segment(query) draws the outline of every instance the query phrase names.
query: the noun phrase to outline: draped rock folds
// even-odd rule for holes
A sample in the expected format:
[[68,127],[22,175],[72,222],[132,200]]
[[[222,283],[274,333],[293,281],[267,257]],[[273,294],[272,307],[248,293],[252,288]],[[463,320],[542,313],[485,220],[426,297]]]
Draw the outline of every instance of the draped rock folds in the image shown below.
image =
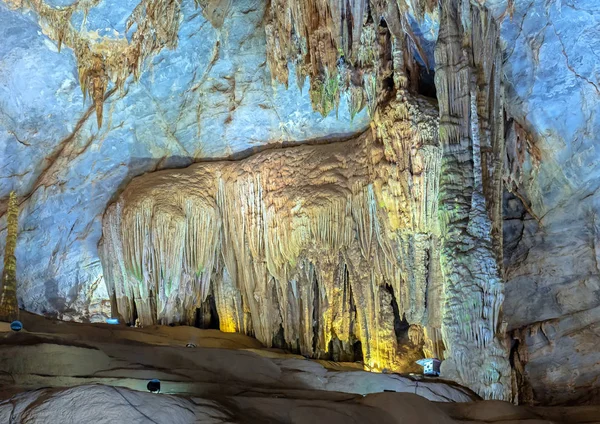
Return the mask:
[[354,359],[360,341],[363,361],[369,369],[408,371],[418,355],[444,357],[443,375],[470,387],[486,398],[509,398],[510,376],[501,310],[504,297],[501,270],[501,162],[504,147],[501,51],[497,26],[480,2],[449,0],[441,3],[440,35],[436,47],[436,89],[439,102],[439,129],[436,108],[419,96],[418,66],[413,55],[421,49],[409,26],[407,11],[419,19],[438,3],[430,1],[352,1],[333,4],[319,0],[270,1],[265,18],[267,61],[273,79],[288,84],[290,62],[300,85],[310,76],[312,106],[326,116],[338,106],[342,92],[347,95],[351,116],[367,105],[372,129],[348,142],[287,148],[261,153],[240,161],[199,163],[183,170],[161,171],[135,179],[108,209],[103,221],[102,263],[115,314],[128,322],[193,323],[209,311],[222,330],[250,333],[269,346],[286,346],[309,356]]
[[497,26],[485,9],[468,2],[457,0],[449,0],[442,4],[440,32],[435,52],[436,60],[436,83],[440,112],[440,138],[444,148],[440,186],[440,256],[444,277],[443,338],[446,351],[441,373],[447,377],[466,384],[485,398],[508,399],[511,388],[511,372],[503,337],[506,324],[502,322],[501,309],[504,298],[504,286],[500,267],[502,246],[501,235],[502,161],[504,146],[504,108],[501,81],[502,59]]
[[306,77],[310,77],[310,90],[313,107],[325,116],[338,107],[341,93],[348,93],[350,111],[353,115],[367,105],[371,117],[379,101],[387,96],[387,79],[392,77],[402,82],[396,88],[406,85],[409,77],[414,85],[418,79],[418,67],[415,54],[426,60],[417,38],[413,34],[408,16],[409,11],[420,20],[426,12],[434,12],[437,2],[430,0],[350,0],[335,2],[323,0],[271,0],[265,18],[265,28],[267,47],[267,60],[273,79],[285,84],[289,82],[289,64],[293,62],[298,85],[302,85]]
[[[333,350],[351,351],[355,342],[360,340],[365,364],[372,369],[406,370],[422,348],[431,349],[440,326],[439,307],[441,290],[432,274],[437,273],[436,228],[438,181],[442,154],[437,135],[437,111],[427,100],[407,97],[377,112],[371,129],[349,141],[322,145],[306,145],[263,152],[239,161],[197,163],[185,169],[156,172],[134,179],[104,215],[101,249],[105,277],[113,302],[113,312],[129,323],[138,318],[142,325],[157,323],[194,323],[197,308],[211,295],[215,303],[221,330],[251,333],[267,345],[283,345],[318,358]],[[410,354],[405,346],[399,346],[395,329],[404,315],[410,325],[408,346],[413,346]]]

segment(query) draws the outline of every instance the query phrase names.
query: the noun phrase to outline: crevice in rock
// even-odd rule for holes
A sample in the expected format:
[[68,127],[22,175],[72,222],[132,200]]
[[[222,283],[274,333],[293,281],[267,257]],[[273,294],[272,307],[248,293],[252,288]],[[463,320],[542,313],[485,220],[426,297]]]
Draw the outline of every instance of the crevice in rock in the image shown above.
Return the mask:
[[201,307],[196,309],[195,327],[203,329],[220,329],[219,316],[215,300],[213,293],[210,293],[207,297],[202,303]]
[[131,319],[130,325],[135,325],[138,319],[138,314],[136,304],[136,302],[132,302],[131,305],[132,306]]
[[319,307],[320,307],[319,284],[316,274],[313,273],[312,277],[313,289],[312,322],[312,350],[313,354],[317,354],[319,345],[319,336],[320,332],[319,329],[321,318]]
[[548,15],[548,19],[551,25],[552,25],[553,31],[555,35],[561,46],[561,52],[565,59],[566,65],[569,70],[578,78],[582,80],[593,87],[597,94],[600,95],[600,88],[593,81],[577,72],[574,68],[570,61],[566,51],[564,43],[559,35],[553,22]]
[[357,340],[357,341],[353,343],[353,351],[354,361],[357,362],[364,362],[363,348],[360,340]]
[[435,84],[435,72],[424,67],[417,63],[416,66],[418,69],[418,86],[417,90],[418,94],[428,98],[437,100],[437,92]]
[[294,349],[289,347],[287,342],[286,339],[285,332],[283,326],[280,324],[278,331],[273,335],[272,346],[278,348],[282,349],[286,349],[293,352],[294,353],[300,353],[300,352]]
[[394,291],[392,286],[386,283],[385,288],[391,295],[391,304],[393,312],[393,322],[395,334],[398,344],[408,343],[408,330],[410,325],[406,319],[404,314],[401,318],[397,300],[394,294]]

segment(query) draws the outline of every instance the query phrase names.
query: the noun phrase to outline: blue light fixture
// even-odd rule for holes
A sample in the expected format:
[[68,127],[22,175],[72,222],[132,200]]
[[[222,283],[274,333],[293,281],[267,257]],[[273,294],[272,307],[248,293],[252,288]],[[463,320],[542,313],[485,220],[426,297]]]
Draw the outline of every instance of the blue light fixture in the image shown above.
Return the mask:
[[13,331],[17,332],[23,329],[23,325],[20,321],[16,320],[16,321],[11,322],[10,327]]

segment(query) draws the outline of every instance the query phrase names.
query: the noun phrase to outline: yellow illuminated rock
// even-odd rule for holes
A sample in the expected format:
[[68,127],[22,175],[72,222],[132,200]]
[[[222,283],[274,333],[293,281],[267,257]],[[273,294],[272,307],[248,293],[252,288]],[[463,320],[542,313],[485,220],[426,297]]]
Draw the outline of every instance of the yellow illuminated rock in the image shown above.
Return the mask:
[[181,170],[161,171],[134,179],[104,216],[103,265],[113,300],[114,313],[130,323],[138,317],[143,326],[155,323],[194,323],[196,311],[210,294],[214,297],[222,330],[251,333],[268,346],[281,334],[286,346],[318,358],[330,350],[330,343],[340,343],[343,351],[351,351],[355,342],[360,340],[365,363],[371,370],[413,370],[415,359],[421,356],[421,339],[401,356],[394,327],[404,316],[409,323],[439,328],[439,321],[430,321],[438,312],[426,305],[438,305],[436,282],[429,274],[429,259],[435,257],[435,215],[441,150],[437,138],[437,110],[424,99],[412,98],[409,104],[392,104],[375,117],[373,128],[356,139],[332,144],[294,147],[264,152],[239,161],[200,163]]

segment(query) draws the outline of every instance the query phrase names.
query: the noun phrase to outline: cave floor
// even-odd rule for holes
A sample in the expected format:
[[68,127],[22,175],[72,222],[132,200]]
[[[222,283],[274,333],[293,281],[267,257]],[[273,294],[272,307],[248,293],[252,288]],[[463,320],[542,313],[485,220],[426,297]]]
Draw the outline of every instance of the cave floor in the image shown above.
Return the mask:
[[[182,326],[178,327],[159,326],[132,328],[121,325],[71,323],[21,313],[24,330],[18,333],[11,332],[7,323],[0,323],[0,400],[0,422],[127,423],[137,422],[176,423],[198,422],[283,423],[322,422],[393,423],[397,422],[436,423],[471,422],[533,423],[556,422],[591,423],[600,418],[600,407],[548,408],[516,407],[505,402],[481,401],[469,390],[443,380],[393,374],[380,374],[363,371],[361,365],[311,360],[276,349],[267,349],[254,339],[244,335]],[[150,379],[161,380],[161,395],[150,394],[146,387]]]

